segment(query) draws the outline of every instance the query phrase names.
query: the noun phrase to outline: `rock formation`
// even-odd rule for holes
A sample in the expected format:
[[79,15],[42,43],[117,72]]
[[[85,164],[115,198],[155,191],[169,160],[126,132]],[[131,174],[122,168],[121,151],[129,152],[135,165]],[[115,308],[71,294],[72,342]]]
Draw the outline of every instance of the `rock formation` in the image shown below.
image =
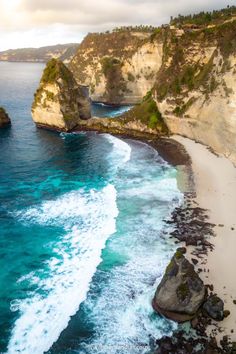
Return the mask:
[[[202,13],[192,18],[182,16],[170,25],[148,31],[134,28],[124,29],[110,33],[90,34],[84,39],[69,66],[78,82],[89,87],[92,100],[107,103],[119,104],[130,103],[140,103],[147,91],[151,90],[160,112],[171,133],[178,134],[188,137],[211,147],[214,151],[227,157],[236,164],[236,92],[236,11],[234,7],[218,11],[207,17]],[[202,25],[196,25],[195,20]],[[135,124],[130,121],[130,125]]]
[[32,108],[32,116],[35,123],[39,126],[64,131],[69,131],[76,127],[81,119],[86,119],[90,117],[90,103],[86,93],[86,89],[83,87],[78,85],[69,69],[60,61],[52,58],[48,63],[43,73],[40,83],[39,89],[36,91]]
[[236,21],[234,17],[232,20],[217,24],[209,28],[204,27],[194,31],[182,31],[181,35],[177,34],[176,30],[168,30],[165,45],[165,53],[160,71],[158,72],[154,92],[158,107],[172,133],[185,136],[209,146],[216,152],[224,155],[236,163],[236,114],[236,44],[235,39]]
[[89,86],[91,99],[95,101],[103,102],[113,104],[131,104],[140,102],[145,95],[153,86],[155,82],[155,77],[162,64],[162,59],[163,43],[157,36],[152,43],[151,38],[152,32],[139,31],[134,28],[108,33],[97,33],[89,34],[81,44],[75,56],[69,66],[75,77],[78,83]]
[[0,107],[0,128],[3,128],[9,126],[11,123],[10,119],[8,115],[4,109],[5,108]]
[[178,249],[167,267],[164,275],[156,291],[153,301],[153,308],[159,313],[169,318],[178,322],[183,322],[189,320],[194,317],[204,300],[206,292],[203,282],[195,271],[193,265],[184,257],[182,249]]

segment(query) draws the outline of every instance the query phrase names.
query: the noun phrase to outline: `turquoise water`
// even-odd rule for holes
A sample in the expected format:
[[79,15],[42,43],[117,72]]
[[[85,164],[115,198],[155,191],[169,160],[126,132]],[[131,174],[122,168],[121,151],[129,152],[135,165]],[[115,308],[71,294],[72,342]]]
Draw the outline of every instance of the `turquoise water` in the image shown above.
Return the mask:
[[[175,325],[152,312],[151,301],[157,284],[175,246],[170,240],[164,220],[182,199],[176,183],[176,170],[160,158],[156,151],[142,143],[129,140],[122,140],[106,134],[99,135],[94,133],[61,134],[37,129],[31,120],[30,111],[31,102],[43,68],[42,64],[0,63],[0,104],[6,108],[12,118],[12,128],[0,130],[0,256],[0,352],[12,354],[18,353],[31,354],[51,353],[107,354],[148,353],[155,338],[171,333]],[[118,108],[100,114],[110,116],[116,114]]]

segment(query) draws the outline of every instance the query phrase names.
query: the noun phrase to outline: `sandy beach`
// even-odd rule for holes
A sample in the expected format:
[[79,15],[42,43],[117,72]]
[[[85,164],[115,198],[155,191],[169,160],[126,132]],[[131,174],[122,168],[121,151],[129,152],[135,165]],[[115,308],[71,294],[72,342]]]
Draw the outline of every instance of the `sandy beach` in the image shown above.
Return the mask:
[[228,334],[235,342],[236,338],[236,306],[233,302],[236,298],[236,280],[235,276],[236,262],[236,169],[230,161],[224,157],[219,157],[214,154],[205,146],[195,142],[189,139],[174,135],[174,139],[182,144],[192,159],[192,165],[196,194],[196,200],[200,207],[208,210],[210,222],[216,225],[214,229],[216,236],[211,238],[210,242],[214,244],[214,250],[208,253],[206,268],[210,271],[206,273],[201,273],[201,276],[206,283],[214,285],[214,291],[221,297],[225,304],[225,309],[230,310],[230,316],[218,325],[223,329],[223,334]]

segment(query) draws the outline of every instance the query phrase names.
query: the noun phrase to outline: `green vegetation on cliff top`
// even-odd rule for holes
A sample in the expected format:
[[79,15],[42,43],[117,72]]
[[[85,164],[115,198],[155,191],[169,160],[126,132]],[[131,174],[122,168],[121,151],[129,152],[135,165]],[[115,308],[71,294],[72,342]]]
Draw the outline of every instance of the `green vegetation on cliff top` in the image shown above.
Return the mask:
[[125,122],[134,121],[139,121],[141,122],[149,128],[153,130],[156,130],[164,134],[168,134],[168,129],[158,108],[156,104],[156,103],[152,97],[152,94],[150,90],[145,97],[144,97],[142,102],[134,107],[129,111],[125,113],[122,117],[123,118]]
[[229,7],[219,10],[215,10],[211,12],[205,12],[203,11],[197,14],[189,15],[185,16],[181,15],[179,15],[175,18],[171,18],[170,24],[173,25],[185,25],[192,24],[198,26],[203,26],[222,23],[222,22],[226,21],[231,18],[231,17],[236,16],[236,6],[227,6]]
[[62,79],[64,83],[69,84],[67,85],[74,84],[74,80],[73,75],[67,67],[59,60],[55,59],[51,59],[47,64],[42,76],[41,81],[42,84],[51,84],[55,83],[58,79]]

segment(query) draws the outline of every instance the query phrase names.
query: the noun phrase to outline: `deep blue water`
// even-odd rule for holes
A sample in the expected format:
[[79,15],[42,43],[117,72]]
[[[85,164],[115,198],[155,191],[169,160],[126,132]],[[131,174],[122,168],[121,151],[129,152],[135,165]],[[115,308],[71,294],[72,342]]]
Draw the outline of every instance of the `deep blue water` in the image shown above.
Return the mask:
[[[175,169],[162,160],[153,149],[142,143],[119,139],[106,134],[99,135],[94,133],[62,134],[37,129],[31,119],[30,110],[33,94],[37,87],[43,68],[43,64],[0,63],[0,102],[7,110],[12,119],[12,127],[0,131],[0,334],[0,352],[9,353],[40,354],[46,352],[56,354],[72,353],[87,354],[135,354],[148,353],[150,344],[154,339],[171,332],[173,324],[153,313],[151,302],[158,280],[175,246],[168,237],[168,232],[163,221],[182,197],[177,187]],[[94,114],[101,116],[115,116],[120,108],[93,106]]]

